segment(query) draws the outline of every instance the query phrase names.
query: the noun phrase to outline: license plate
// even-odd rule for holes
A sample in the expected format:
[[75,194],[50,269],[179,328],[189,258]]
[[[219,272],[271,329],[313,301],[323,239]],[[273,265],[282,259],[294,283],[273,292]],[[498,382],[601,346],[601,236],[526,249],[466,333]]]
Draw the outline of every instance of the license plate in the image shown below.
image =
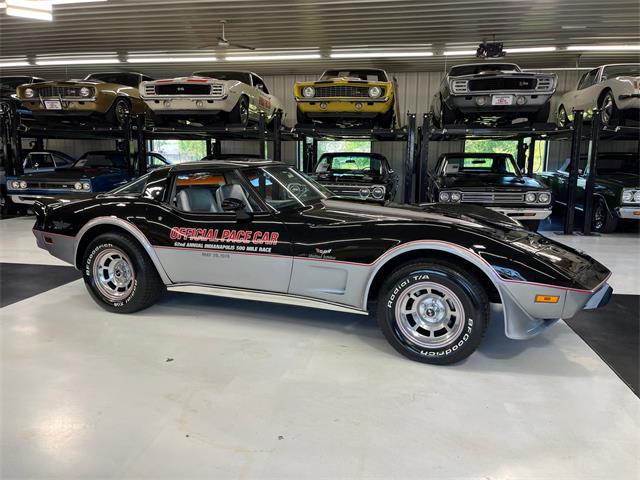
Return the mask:
[[62,106],[61,101],[57,100],[44,100],[45,108],[48,110],[62,110]]
[[492,105],[497,106],[507,106],[512,105],[513,101],[513,96],[511,95],[494,95],[492,98]]

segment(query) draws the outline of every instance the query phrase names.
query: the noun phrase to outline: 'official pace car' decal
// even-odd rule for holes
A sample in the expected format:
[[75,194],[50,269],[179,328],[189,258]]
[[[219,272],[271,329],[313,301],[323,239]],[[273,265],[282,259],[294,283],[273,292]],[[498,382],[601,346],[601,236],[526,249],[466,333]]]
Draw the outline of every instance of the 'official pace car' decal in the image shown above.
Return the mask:
[[278,244],[279,232],[273,232],[257,230],[225,229],[213,229],[178,227],[173,227],[170,232],[170,239],[174,241],[174,247],[191,248],[196,248],[231,251],[240,251],[270,253],[272,249],[270,247]]

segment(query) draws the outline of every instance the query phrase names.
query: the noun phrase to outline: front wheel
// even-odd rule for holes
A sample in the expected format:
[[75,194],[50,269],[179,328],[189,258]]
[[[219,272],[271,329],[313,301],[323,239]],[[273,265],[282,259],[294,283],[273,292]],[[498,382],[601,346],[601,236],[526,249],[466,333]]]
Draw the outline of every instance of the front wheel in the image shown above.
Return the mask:
[[247,97],[241,96],[234,108],[231,111],[228,116],[228,121],[232,124],[238,124],[243,127],[247,127],[249,123],[249,101]]
[[96,237],[86,248],[83,261],[83,278],[86,286],[93,299],[101,306],[107,310],[116,313],[131,313],[148,307],[155,303],[164,291],[164,286],[153,264],[147,254],[137,242],[124,234],[116,233],[108,233]]
[[592,219],[592,230],[599,233],[611,233],[616,230],[618,221],[616,217],[611,214],[608,209],[605,202],[602,198],[599,198],[594,201]]
[[119,97],[114,101],[107,115],[107,119],[109,123],[118,127],[124,126],[126,116],[130,115],[131,111],[131,106],[129,100],[125,98]]
[[559,108],[557,116],[557,123],[559,127],[567,127],[569,124],[569,120],[565,107],[561,105]]
[[480,343],[487,329],[489,317],[489,302],[486,292],[476,278],[466,273],[455,265],[443,262],[419,262],[404,265],[395,270],[384,283],[379,294],[377,312],[378,323],[386,338],[397,351],[409,359],[424,363],[444,365],[454,363],[464,359],[474,352]]
[[600,113],[602,124],[605,126],[617,126],[620,122],[620,113],[615,102],[614,96],[612,92],[608,91],[603,98],[600,107]]

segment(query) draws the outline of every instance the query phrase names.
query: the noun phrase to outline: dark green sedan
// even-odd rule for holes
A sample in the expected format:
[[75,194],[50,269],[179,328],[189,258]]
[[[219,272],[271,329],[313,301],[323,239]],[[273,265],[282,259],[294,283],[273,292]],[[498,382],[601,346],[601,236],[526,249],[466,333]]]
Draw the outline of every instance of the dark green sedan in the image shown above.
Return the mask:
[[[597,232],[608,233],[614,232],[621,220],[640,220],[640,156],[636,153],[599,153],[594,194],[592,229]],[[568,170],[570,159],[566,159],[562,166],[558,170],[551,172],[543,172],[537,176],[552,189],[554,201],[564,207],[567,202],[567,187],[569,176]],[[578,182],[578,188],[576,196],[576,208],[582,211],[584,202],[584,193],[588,172],[587,160],[585,156],[580,162]]]

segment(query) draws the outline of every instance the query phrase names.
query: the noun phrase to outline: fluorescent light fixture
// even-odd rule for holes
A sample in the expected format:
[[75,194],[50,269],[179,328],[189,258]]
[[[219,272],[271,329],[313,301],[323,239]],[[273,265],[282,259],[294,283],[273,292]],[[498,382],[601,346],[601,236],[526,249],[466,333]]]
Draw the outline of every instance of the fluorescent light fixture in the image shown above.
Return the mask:
[[217,57],[212,56],[202,57],[167,57],[160,56],[156,57],[127,57],[127,63],[155,63],[159,64],[166,63],[187,63],[210,62],[214,62],[218,61]]
[[640,51],[640,45],[575,45],[573,46],[568,46],[565,50],[572,51],[604,51],[608,52],[619,51]]
[[341,52],[331,53],[330,57],[335,59],[364,58],[396,58],[419,57],[429,57],[434,55],[433,52],[424,52],[418,51],[410,52],[412,51],[396,52],[391,51],[389,52]]
[[52,21],[52,4],[50,0],[6,0],[6,11],[7,15],[17,17],[48,21]]
[[28,66],[31,64],[27,61],[8,61],[4,62],[0,61],[0,68],[7,67],[17,67]]
[[477,50],[454,50],[452,51],[444,51],[443,54],[445,56],[475,56],[477,52]]
[[293,54],[271,55],[242,55],[226,56],[225,60],[233,62],[250,62],[288,60],[301,60],[320,59],[321,55],[317,53],[312,54]]
[[116,58],[73,58],[71,59],[36,59],[35,64],[42,66],[69,65],[87,65],[110,64],[115,64],[120,63],[120,60]]
[[[50,1],[51,5],[61,5],[70,4],[89,3],[104,2],[108,0],[52,0]],[[7,3],[6,1],[4,2],[0,2],[0,9],[5,8],[7,7]]]
[[557,47],[553,46],[548,46],[546,47],[536,47],[514,48],[506,48],[503,50],[507,53],[535,53],[552,52],[557,50]]

